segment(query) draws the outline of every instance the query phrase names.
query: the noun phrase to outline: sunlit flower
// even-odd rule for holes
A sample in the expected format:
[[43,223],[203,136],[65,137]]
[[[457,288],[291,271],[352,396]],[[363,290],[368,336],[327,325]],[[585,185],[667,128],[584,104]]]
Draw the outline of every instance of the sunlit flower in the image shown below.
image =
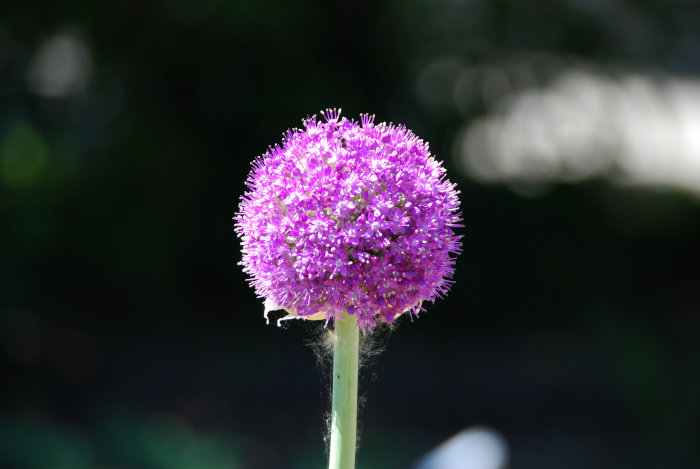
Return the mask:
[[372,328],[378,321],[390,323],[403,312],[417,316],[423,301],[433,301],[448,291],[454,269],[455,255],[460,252],[460,237],[453,232],[460,224],[458,190],[445,177],[445,169],[431,155],[427,145],[404,127],[382,123],[375,126],[373,116],[362,115],[359,123],[341,117],[338,109],[323,113],[325,121],[320,123],[314,116],[303,121],[304,129],[288,130],[280,146],[275,146],[254,161],[235,221],[235,230],[241,240],[243,259],[241,263],[258,295],[265,299],[265,317],[270,310],[285,309],[289,318],[336,320],[343,313],[354,315],[362,329]]

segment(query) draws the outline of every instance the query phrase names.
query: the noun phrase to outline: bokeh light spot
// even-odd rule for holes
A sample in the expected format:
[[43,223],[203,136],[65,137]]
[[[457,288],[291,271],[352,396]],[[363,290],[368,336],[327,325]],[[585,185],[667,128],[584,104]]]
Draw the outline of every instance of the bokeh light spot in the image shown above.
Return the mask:
[[670,76],[656,79],[653,75],[628,73],[611,76],[595,71],[571,69],[561,73],[547,86],[519,91],[500,107],[493,108],[486,116],[467,122],[456,135],[453,151],[467,173],[476,180],[487,182],[522,182],[535,183],[576,182],[597,177],[607,177],[614,182],[644,186],[665,186],[688,190],[700,196],[700,80]]
[[0,180],[8,186],[13,187],[30,186],[36,183],[41,177],[48,163],[48,147],[42,135],[31,126],[23,122],[17,122],[10,127],[5,136],[0,147]]
[[92,70],[92,64],[87,45],[73,33],[62,33],[50,37],[39,49],[35,55],[29,67],[27,76],[29,89],[41,97],[54,98],[60,98],[74,96],[85,91],[89,83]]
[[477,426],[462,431],[440,445],[432,451],[413,468],[416,469],[504,469],[508,467],[509,457],[509,449],[506,440],[496,431],[490,428]]

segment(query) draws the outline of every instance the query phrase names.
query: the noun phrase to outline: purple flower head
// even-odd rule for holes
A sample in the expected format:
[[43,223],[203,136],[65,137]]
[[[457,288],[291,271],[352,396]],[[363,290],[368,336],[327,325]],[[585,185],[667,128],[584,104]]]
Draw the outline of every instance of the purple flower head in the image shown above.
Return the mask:
[[432,157],[426,144],[404,127],[383,123],[375,125],[373,116],[362,115],[360,123],[340,117],[340,109],[322,112],[326,122],[318,122],[315,115],[303,121],[304,129],[288,130],[280,146],[271,147],[267,153],[255,160],[247,181],[248,191],[242,196],[235,222],[235,230],[241,240],[243,259],[241,263],[258,295],[265,298],[265,318],[270,310],[283,309],[289,314],[283,319],[294,318],[336,320],[344,313],[356,316],[361,329],[370,329],[379,321],[390,323],[403,312],[417,315],[424,300],[432,301],[449,291],[456,254],[460,252],[460,238],[453,229],[460,226],[458,191],[446,178],[444,168]]

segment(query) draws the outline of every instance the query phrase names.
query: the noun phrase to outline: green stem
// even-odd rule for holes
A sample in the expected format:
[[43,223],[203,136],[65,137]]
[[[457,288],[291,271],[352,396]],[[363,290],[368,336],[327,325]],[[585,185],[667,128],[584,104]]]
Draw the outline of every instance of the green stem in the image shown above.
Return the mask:
[[344,315],[344,321],[336,320],[334,324],[336,339],[333,356],[331,437],[330,446],[329,469],[354,469],[355,461],[357,414],[358,372],[359,329],[355,316]]

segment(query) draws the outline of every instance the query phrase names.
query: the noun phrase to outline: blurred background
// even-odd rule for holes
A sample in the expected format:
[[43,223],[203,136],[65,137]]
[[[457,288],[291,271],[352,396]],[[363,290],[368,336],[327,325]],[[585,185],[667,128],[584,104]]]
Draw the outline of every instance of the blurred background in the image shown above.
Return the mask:
[[9,469],[138,469],[323,468],[327,383],[306,340],[319,332],[312,324],[264,325],[262,304],[245,282],[232,222],[251,162],[305,116],[338,106],[348,118],[369,111],[380,121],[403,123],[428,142],[460,189],[466,228],[453,291],[414,322],[403,319],[366,375],[358,469],[416,467],[433,448],[463,429],[478,433],[462,453],[472,469],[611,468],[690,468],[700,461],[700,76],[700,3],[680,0],[416,0],[381,2],[178,0],[93,2],[64,0],[53,2],[5,1],[0,8],[0,465]]

